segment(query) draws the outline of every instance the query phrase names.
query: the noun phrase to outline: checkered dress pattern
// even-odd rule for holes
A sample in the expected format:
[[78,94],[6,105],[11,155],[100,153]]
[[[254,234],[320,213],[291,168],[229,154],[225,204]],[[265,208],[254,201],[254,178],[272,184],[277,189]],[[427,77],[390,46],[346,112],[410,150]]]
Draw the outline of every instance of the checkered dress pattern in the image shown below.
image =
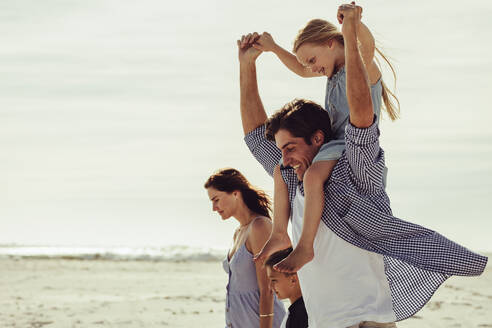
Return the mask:
[[[386,274],[390,288],[395,316],[399,321],[410,317],[422,308],[441,284],[452,275],[471,276],[480,275],[486,267],[487,257],[476,254],[448,239],[436,232],[392,216],[390,202],[383,185],[383,174],[385,166],[384,152],[379,145],[379,130],[376,122],[370,128],[360,129],[348,123],[345,134],[346,149],[333,170],[330,178],[324,185],[325,204],[322,214],[322,222],[339,237],[360,248],[383,255]],[[261,126],[246,135],[245,141],[253,155],[271,176],[281,157],[281,153],[274,143],[265,139],[265,127]],[[298,186],[303,195],[303,187],[292,167],[282,167],[282,176],[288,187],[291,206]]]

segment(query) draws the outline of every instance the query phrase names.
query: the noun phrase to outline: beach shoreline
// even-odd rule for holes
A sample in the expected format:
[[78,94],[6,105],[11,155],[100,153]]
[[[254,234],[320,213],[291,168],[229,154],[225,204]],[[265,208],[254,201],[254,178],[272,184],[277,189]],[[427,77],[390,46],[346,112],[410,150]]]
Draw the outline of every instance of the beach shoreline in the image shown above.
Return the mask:
[[[192,327],[198,325],[205,327],[219,327],[224,325],[225,288],[227,277],[220,262],[168,262],[47,259],[1,258],[0,265],[0,327]],[[409,328],[424,327],[492,327],[492,268],[490,264],[480,277],[452,277],[445,282],[425,307],[413,317],[398,323],[398,327]]]

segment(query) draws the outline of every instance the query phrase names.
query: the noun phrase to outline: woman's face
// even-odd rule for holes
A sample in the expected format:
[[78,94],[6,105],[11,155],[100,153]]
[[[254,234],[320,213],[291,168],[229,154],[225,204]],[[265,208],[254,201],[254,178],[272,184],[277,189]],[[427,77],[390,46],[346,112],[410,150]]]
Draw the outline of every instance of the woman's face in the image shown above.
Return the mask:
[[237,196],[237,192],[233,192],[229,193],[218,190],[210,186],[207,190],[210,199],[212,203],[212,207],[213,211],[217,211],[223,220],[227,219],[234,215],[238,200]]
[[326,45],[319,45],[311,43],[305,43],[299,47],[296,53],[297,60],[304,66],[310,68],[312,72],[329,77],[333,75],[337,57],[336,59],[334,48],[335,43],[333,41]]

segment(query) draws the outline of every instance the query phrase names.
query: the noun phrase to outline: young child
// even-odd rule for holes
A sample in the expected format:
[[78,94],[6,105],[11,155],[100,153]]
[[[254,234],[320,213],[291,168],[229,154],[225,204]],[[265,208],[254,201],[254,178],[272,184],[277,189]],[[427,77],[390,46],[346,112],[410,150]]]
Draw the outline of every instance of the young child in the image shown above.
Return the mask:
[[[328,112],[331,120],[331,130],[327,133],[315,133],[309,143],[320,143],[321,147],[312,164],[289,159],[288,154],[294,146],[288,146],[283,151],[283,163],[274,169],[274,225],[271,237],[262,250],[255,258],[264,259],[274,252],[289,246],[290,242],[287,233],[288,219],[290,215],[287,186],[281,177],[280,170],[283,165],[293,167],[299,180],[303,182],[305,197],[304,224],[300,239],[291,255],[274,267],[281,272],[296,272],[305,264],[312,260],[314,255],[313,244],[319,225],[324,204],[323,187],[345,148],[344,133],[349,117],[349,110],[346,96],[345,61],[343,36],[333,24],[320,19],[313,19],[299,33],[294,43],[293,54],[287,51],[276,44],[270,34],[252,35],[250,40],[255,48],[264,51],[272,51],[293,72],[303,77],[327,76],[328,80],[326,89],[325,108]],[[368,73],[375,116],[379,119],[382,101],[390,118],[394,121],[398,116],[398,111],[389,98],[389,94],[398,102],[396,98],[387,88],[381,78],[381,73],[374,59],[375,51],[378,51],[394,72],[392,66],[375,46],[375,41],[370,31],[362,22],[357,26],[360,51]],[[339,11],[337,15],[339,23],[342,23],[343,17]]]
[[292,247],[276,252],[269,257],[265,262],[265,266],[271,287],[279,299],[289,299],[291,303],[288,309],[288,315],[285,316],[280,328],[304,328],[308,327],[308,318],[301,291],[298,278],[296,273],[281,273],[273,268],[277,263],[283,260],[292,252]]

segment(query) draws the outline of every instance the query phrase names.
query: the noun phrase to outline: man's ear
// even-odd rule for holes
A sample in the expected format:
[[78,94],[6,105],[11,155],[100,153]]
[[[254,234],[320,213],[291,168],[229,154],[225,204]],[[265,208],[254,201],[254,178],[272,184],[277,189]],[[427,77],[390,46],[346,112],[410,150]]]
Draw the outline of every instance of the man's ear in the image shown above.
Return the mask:
[[318,130],[312,135],[311,140],[312,144],[316,145],[317,146],[321,146],[324,142],[324,133],[320,130]]

